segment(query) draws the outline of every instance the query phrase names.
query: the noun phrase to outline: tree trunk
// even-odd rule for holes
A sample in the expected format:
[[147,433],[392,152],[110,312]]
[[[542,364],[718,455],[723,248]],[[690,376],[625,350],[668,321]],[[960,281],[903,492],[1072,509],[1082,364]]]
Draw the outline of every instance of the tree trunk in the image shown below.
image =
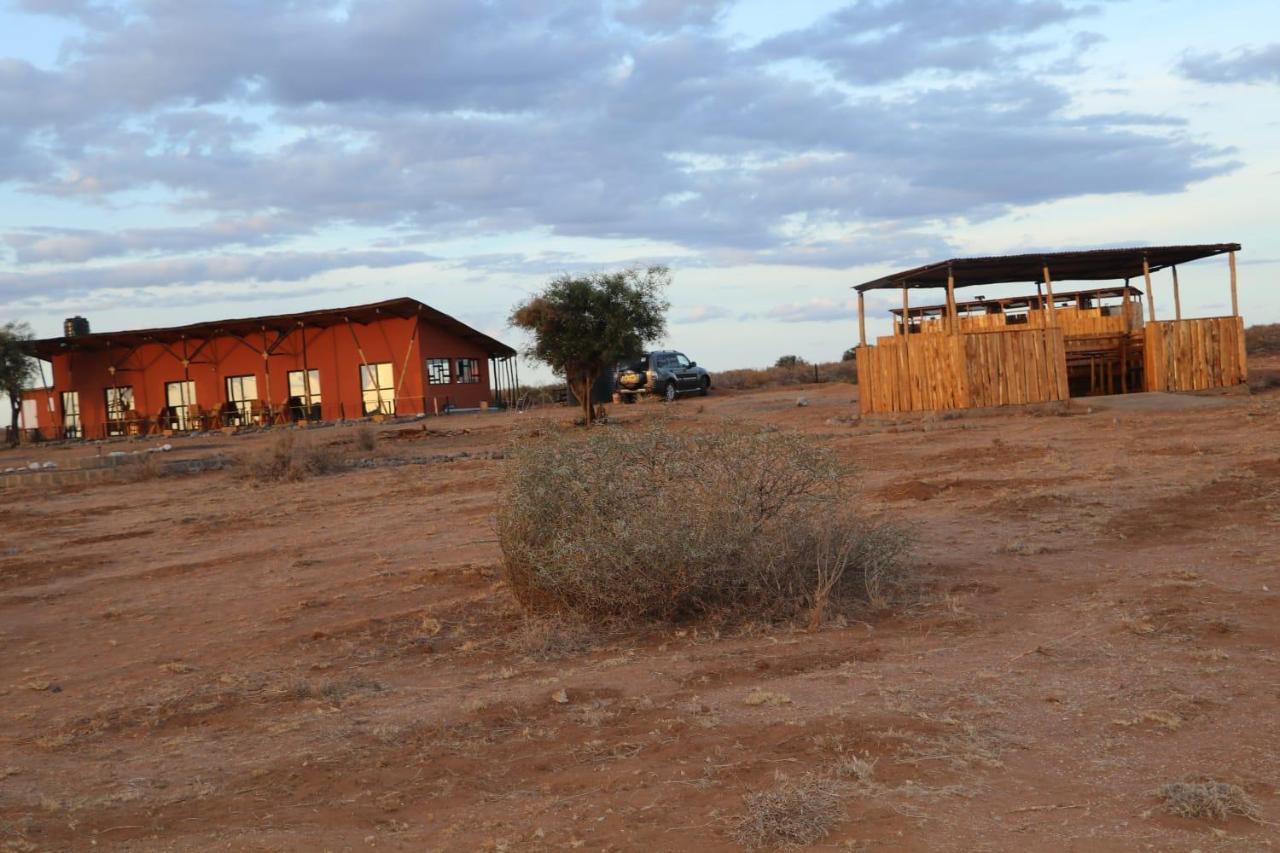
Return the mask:
[[590,426],[593,422],[594,409],[591,394],[593,384],[593,379],[589,373],[585,373],[582,380],[583,384],[582,391],[580,398],[584,408],[584,426]]
[[9,442],[11,446],[18,446],[20,437],[18,426],[18,420],[21,404],[21,400],[14,397],[10,392],[11,416],[11,422],[9,438]]

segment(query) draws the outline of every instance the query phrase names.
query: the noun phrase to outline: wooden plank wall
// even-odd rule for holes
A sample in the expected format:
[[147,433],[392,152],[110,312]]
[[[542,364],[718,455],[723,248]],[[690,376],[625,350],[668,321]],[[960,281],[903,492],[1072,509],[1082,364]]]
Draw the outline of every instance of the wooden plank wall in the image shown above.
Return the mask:
[[[1056,324],[1068,335],[1120,334],[1125,331],[1124,316],[1120,313],[1105,317],[1098,308],[1082,309],[1072,307],[1057,309]],[[958,318],[960,333],[995,330],[1043,328],[1047,327],[1045,311],[1028,311],[1026,323],[1007,324],[1005,314],[993,314],[962,316]],[[924,322],[920,331],[927,334],[945,334],[949,330],[942,320],[932,319]],[[1131,305],[1131,329],[1142,328],[1141,306],[1134,301]]]
[[1157,321],[1146,324],[1145,369],[1147,391],[1190,391],[1233,386],[1245,382],[1247,377],[1243,319],[1239,317],[1217,317],[1175,321]]
[[1005,328],[995,331],[955,335],[916,335],[906,338],[881,337],[878,346],[860,348],[858,356],[859,395],[863,413],[925,411],[1048,402],[1068,399],[1066,353],[1062,329]]

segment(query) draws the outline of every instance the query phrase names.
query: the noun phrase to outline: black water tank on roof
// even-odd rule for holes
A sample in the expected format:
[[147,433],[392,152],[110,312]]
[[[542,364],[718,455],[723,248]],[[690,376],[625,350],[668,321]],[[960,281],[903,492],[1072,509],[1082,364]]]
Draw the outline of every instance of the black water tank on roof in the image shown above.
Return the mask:
[[76,316],[65,319],[64,323],[64,336],[68,338],[90,334],[90,325],[88,320],[81,316]]

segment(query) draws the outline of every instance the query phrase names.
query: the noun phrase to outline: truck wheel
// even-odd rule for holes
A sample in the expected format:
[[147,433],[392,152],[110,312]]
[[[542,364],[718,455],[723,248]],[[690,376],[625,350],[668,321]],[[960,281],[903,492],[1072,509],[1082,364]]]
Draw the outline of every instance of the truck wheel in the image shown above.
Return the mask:
[[701,381],[700,385],[699,394],[704,397],[708,395],[710,386],[710,378],[704,376]]
[[677,391],[675,383],[669,380],[664,387],[664,398],[665,402],[670,403],[675,401],[677,397]]

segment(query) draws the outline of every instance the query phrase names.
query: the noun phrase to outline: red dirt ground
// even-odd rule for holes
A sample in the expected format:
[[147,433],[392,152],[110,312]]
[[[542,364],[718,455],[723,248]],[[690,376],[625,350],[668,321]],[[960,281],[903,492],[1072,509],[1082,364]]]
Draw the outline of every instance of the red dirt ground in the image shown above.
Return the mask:
[[[0,841],[7,849],[252,850],[737,850],[729,832],[748,794],[855,754],[875,761],[872,783],[845,792],[841,820],[815,849],[952,850],[1263,850],[1280,840],[1280,392],[1212,399],[1153,397],[1076,404],[1074,416],[1020,414],[857,423],[851,386],[831,385],[684,400],[669,408],[690,429],[728,416],[803,431],[859,464],[869,507],[914,526],[929,592],[907,611],[814,632],[758,625],[721,635],[696,627],[590,637],[525,624],[503,584],[491,516],[504,462],[497,458],[517,414],[467,415],[383,428],[377,452],[360,453],[348,428],[316,430],[309,437],[351,456],[433,463],[367,468],[275,486],[250,486],[227,471],[0,497]],[[1197,821],[1165,815],[1154,792],[1162,783],[1206,776],[1241,785],[1260,806],[1260,820]],[[612,408],[624,425],[663,412],[657,404]],[[217,438],[220,449],[237,454],[269,438]],[[40,460],[97,450],[45,449]],[[0,466],[38,457],[6,451]],[[197,439],[171,441],[195,456]]]

